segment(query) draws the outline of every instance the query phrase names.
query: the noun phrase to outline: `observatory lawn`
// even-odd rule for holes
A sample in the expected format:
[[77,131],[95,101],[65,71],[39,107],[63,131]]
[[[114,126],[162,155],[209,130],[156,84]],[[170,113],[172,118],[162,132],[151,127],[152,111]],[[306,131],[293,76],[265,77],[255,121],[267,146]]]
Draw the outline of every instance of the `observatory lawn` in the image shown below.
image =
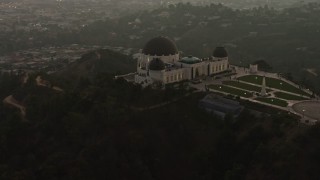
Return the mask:
[[257,97],[259,98],[255,98],[255,100],[266,103],[274,105],[283,107],[287,107],[288,105],[289,104],[285,101],[280,99],[274,98],[269,98]]
[[[301,94],[305,96],[310,96],[309,94],[294,86],[282,80],[277,79],[268,77],[266,77],[266,86],[268,87],[277,89],[293,93],[297,94]],[[245,76],[239,77],[238,80],[243,81],[254,84],[261,85],[262,83],[263,76],[255,75],[247,75]]]
[[[236,81],[224,81],[222,82],[225,86],[226,85],[234,87],[241,89],[247,90],[249,91],[258,92],[260,93],[262,88],[258,86],[253,85],[246,83],[244,83]],[[273,91],[271,89],[267,89],[267,92]]]
[[250,91],[261,92],[261,87],[249,84],[239,82],[235,81],[223,81],[222,83],[225,85],[231,86],[242,89]]
[[287,107],[289,103],[286,101],[299,101],[308,100],[310,95],[306,92],[285,81],[278,79],[274,78],[266,77],[266,83],[267,91],[271,93],[271,97],[253,97],[253,93],[258,92],[260,94],[262,87],[263,76],[257,75],[247,75],[238,78],[239,81],[231,80],[222,81],[222,85],[220,84],[214,84],[208,85],[208,89],[209,88],[216,91],[247,98],[272,105],[282,107]]
[[309,99],[303,97],[290,94],[282,92],[274,92],[274,95],[279,98],[287,100],[294,100],[298,101],[307,100]]
[[248,98],[252,97],[252,93],[247,91],[234,88],[228,86],[212,84],[213,85],[208,85],[208,88],[218,91],[231,94],[237,96],[245,97]]

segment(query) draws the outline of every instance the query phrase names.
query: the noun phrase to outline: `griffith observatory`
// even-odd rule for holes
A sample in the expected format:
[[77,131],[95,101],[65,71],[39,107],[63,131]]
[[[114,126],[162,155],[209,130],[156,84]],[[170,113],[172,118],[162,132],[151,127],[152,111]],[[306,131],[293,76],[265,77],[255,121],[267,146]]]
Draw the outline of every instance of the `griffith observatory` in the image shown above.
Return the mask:
[[186,80],[191,80],[206,76],[212,76],[216,74],[220,74],[229,71],[230,69],[228,57],[228,53],[224,47],[216,47],[213,51],[213,53],[211,57],[200,59],[196,57],[190,56],[185,57],[181,57],[179,52],[174,42],[168,38],[160,36],[152,39],[147,42],[142,50],[140,50],[137,63],[137,70],[136,74],[134,78],[135,83],[140,84],[145,87],[154,83],[160,83],[164,85],[172,83],[180,82]]

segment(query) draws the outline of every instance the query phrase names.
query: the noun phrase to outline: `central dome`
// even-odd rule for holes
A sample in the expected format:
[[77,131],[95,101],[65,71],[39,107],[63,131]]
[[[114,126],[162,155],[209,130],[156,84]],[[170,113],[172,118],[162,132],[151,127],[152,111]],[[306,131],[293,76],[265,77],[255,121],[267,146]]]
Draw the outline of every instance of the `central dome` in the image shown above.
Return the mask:
[[216,47],[213,53],[213,57],[219,58],[223,58],[228,57],[228,54],[225,48],[223,47]]
[[154,38],[147,42],[143,49],[142,53],[147,55],[156,56],[160,56],[165,55],[163,56],[174,55],[178,53],[178,52],[177,48],[174,42],[171,40],[165,37],[159,36],[161,37],[158,37]]

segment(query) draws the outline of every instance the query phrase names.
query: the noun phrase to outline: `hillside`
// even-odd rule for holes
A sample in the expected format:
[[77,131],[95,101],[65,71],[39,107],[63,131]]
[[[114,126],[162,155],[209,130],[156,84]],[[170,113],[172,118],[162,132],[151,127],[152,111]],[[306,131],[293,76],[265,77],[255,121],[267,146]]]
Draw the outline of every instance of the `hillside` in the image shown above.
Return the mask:
[[[320,67],[319,63],[320,51],[318,44],[318,40],[320,36],[319,30],[320,24],[318,20],[320,4],[315,3],[279,10],[267,7],[263,7],[246,10],[236,10],[220,5],[212,5],[203,7],[186,4],[180,4],[150,11],[145,11],[114,20],[99,21],[92,24],[85,28],[81,33],[80,43],[107,44],[114,46],[119,46],[135,48],[142,48],[147,41],[152,38],[161,35],[168,36],[176,41],[178,48],[186,55],[192,54],[201,57],[207,57],[211,55],[214,47],[224,45],[229,51],[231,63],[241,65],[247,65],[258,60],[265,60],[272,66],[274,71],[285,73],[292,73],[296,81],[320,88],[318,84]],[[317,73],[310,73],[310,70]],[[304,82],[306,78],[309,82]]]
[[16,111],[8,107],[0,106],[1,119],[0,124],[1,142],[0,179],[118,179],[164,179],[169,180],[208,179],[271,179],[275,180],[290,179],[318,179],[319,175],[319,126],[309,127],[298,127],[294,118],[284,114],[275,113],[270,115],[264,114],[258,117],[245,110],[238,118],[234,119],[228,116],[223,120],[198,108],[198,102],[205,94],[197,93],[161,107],[154,109],[144,109],[140,110],[132,107],[139,107],[145,103],[167,101],[181,94],[181,90],[168,89],[164,91],[155,89],[143,89],[139,86],[128,83],[122,80],[113,80],[112,75],[102,74],[96,76],[85,86],[70,87],[63,93],[54,93],[28,85],[29,94],[24,101],[26,106],[28,123],[20,121]]
[[57,73],[60,76],[65,78],[74,80],[83,77],[87,78],[92,77],[100,73],[123,74],[133,72],[135,72],[136,68],[136,62],[131,56],[125,55],[111,50],[103,49],[98,50],[82,55],[81,59],[70,65],[62,71]]
[[[169,85],[164,89],[147,87],[143,88],[138,84],[129,83],[121,78],[115,79],[114,75],[136,71],[136,61],[130,56],[109,50],[101,49],[86,54],[62,71],[49,75],[41,72],[16,75],[12,73],[0,73],[0,101],[11,95],[25,108],[25,122],[21,115],[21,111],[8,103],[0,103],[0,179],[7,180],[75,180],[99,180],[103,179],[118,180],[248,180],[318,180],[320,176],[320,125],[308,126],[298,123],[298,117],[291,113],[263,105],[258,105],[239,96],[239,101],[245,108],[237,118],[228,114],[223,118],[199,108],[199,101],[209,92],[196,92],[182,84]],[[232,63],[245,66],[254,61],[263,65],[265,69],[282,72],[300,82],[320,89],[319,79],[320,67],[319,27],[320,5],[315,3],[283,10],[276,10],[267,7],[244,10],[236,10],[220,5],[212,5],[203,7],[181,4],[143,12],[117,19],[96,22],[71,36],[80,44],[97,44],[139,49],[150,39],[156,36],[164,35],[173,38],[184,56],[191,54],[201,57],[211,56],[214,47],[223,45],[227,47]],[[277,86],[287,85],[274,81]],[[52,89],[57,86],[62,89]]]

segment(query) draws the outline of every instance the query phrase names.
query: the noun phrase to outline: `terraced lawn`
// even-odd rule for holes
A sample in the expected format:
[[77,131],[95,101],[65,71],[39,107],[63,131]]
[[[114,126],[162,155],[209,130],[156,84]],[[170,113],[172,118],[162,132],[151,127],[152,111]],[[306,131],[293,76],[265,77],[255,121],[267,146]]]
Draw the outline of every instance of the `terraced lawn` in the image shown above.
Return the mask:
[[288,105],[289,104],[285,101],[280,99],[274,98],[269,98],[257,97],[259,98],[255,98],[255,100],[266,103],[282,107],[287,107]]
[[216,90],[222,92],[228,93],[233,95],[238,96],[249,98],[252,97],[252,93],[244,90],[241,90],[227,86],[223,85],[208,85],[208,88]]
[[[301,94],[306,96],[310,96],[309,94],[294,86],[284,81],[278,79],[267,77],[266,78],[266,86],[268,87],[277,89],[281,90],[298,94]],[[248,76],[243,76],[238,78],[239,80],[255,84],[259,85],[263,84],[262,83],[263,76],[255,75],[246,75]]]
[[[250,91],[261,92],[261,87],[253,85],[240,82],[234,81],[223,81],[222,83],[225,85],[227,85],[235,87],[246,90]],[[267,92],[269,92],[272,90],[268,89],[267,88]]]
[[290,94],[282,92],[276,92],[274,93],[276,97],[283,99],[290,100],[301,100],[299,101],[304,100],[308,100],[308,99],[303,97]]

